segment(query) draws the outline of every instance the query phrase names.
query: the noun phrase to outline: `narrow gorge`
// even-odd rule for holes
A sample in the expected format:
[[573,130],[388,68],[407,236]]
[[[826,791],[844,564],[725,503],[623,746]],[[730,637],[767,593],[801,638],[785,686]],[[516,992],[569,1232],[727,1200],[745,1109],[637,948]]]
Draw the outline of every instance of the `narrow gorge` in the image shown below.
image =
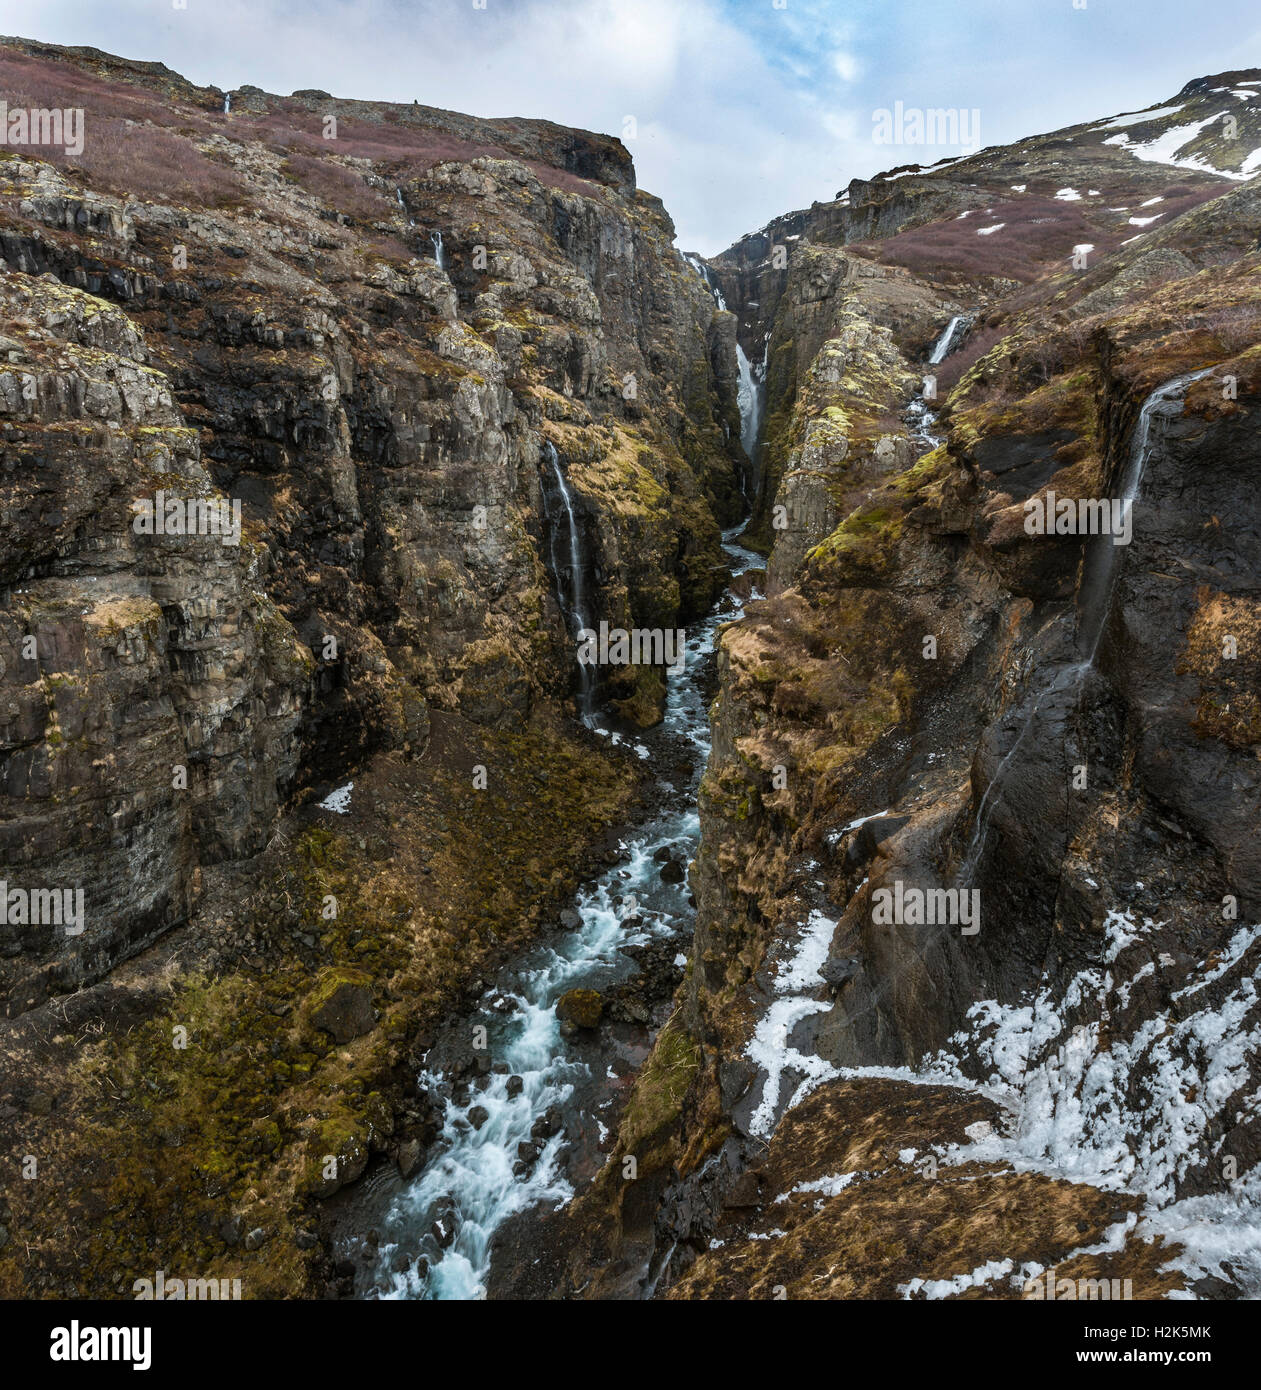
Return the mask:
[[685,251],[619,139],[533,119],[485,119],[421,105],[201,86],[159,64],[6,37],[0,67],[10,105],[78,107],[137,156],[0,148],[0,907],[0,1135],[39,1175],[0,1192],[0,1296],[126,1299],[158,1270],[241,1282],[247,1298],[396,1300],[1025,1299],[1045,1281],[1123,1281],[1137,1300],[1261,1298],[1261,801],[1261,414],[1261,68],[1194,79],[1165,103],[926,165],[905,163],[776,219],[713,257]]

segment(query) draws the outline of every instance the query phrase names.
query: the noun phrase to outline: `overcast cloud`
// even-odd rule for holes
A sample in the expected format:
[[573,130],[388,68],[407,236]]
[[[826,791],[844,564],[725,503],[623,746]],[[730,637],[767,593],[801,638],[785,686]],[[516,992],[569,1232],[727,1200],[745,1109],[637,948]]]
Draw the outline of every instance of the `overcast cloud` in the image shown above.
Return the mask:
[[489,116],[532,116],[620,135],[633,116],[636,134],[627,138],[641,186],[662,197],[675,220],[681,247],[713,254],[781,212],[830,198],[849,181],[914,158],[930,163],[959,149],[902,150],[872,143],[873,113],[900,100],[908,107],[980,109],[983,145],[1161,101],[1196,75],[1261,64],[1261,16],[1249,6],[1189,6],[1182,0],[1033,0],[851,0],[652,0],[486,0],[482,10],[471,0],[185,0],[55,0],[20,5],[0,0],[0,31],[58,43],[91,45],[133,58],[160,60],[196,82],[228,89],[251,83],[277,93],[317,86],[340,96],[412,101]]

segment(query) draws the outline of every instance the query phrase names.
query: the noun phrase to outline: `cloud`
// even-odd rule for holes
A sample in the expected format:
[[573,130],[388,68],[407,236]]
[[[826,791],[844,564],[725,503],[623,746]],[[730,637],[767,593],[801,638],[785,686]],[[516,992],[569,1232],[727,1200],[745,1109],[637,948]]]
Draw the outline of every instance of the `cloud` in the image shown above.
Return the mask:
[[781,213],[830,197],[853,177],[866,177],[889,165],[889,150],[871,141],[871,112],[901,99],[910,106],[982,107],[987,142],[1002,141],[1150,103],[1176,92],[1188,78],[1254,61],[1240,53],[1241,35],[1229,9],[1205,9],[1187,31],[1181,0],[1110,0],[1109,5],[1049,12],[1033,36],[1029,16],[1007,0],[872,0],[788,0],[782,9],[765,0],[487,0],[484,11],[465,0],[193,0],[182,11],[161,0],[43,0],[35,11],[23,0],[0,0],[0,31],[164,62],[193,80],[228,88],[250,83],[280,93],[313,86],[346,96],[430,104],[484,116],[532,116],[620,135],[625,117],[635,116],[640,135],[629,142],[641,186],[663,198],[685,247],[712,254]]
[[861,66],[856,58],[850,53],[844,50],[838,49],[832,54],[831,61],[832,66],[837,75],[845,82],[852,82],[856,80],[862,71]]

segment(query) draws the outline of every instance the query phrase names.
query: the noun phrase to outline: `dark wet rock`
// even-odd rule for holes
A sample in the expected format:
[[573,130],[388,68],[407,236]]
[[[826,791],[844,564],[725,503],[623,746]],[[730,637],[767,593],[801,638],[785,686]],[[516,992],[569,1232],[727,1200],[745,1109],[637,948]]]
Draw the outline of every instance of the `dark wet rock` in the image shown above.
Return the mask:
[[416,1139],[409,1139],[402,1142],[399,1146],[396,1159],[396,1165],[400,1176],[405,1179],[410,1177],[416,1172],[420,1165],[423,1150],[420,1141]]
[[854,977],[860,969],[860,962],[853,958],[837,958],[826,961],[819,971],[820,977],[835,991]]
[[684,863],[672,859],[663,864],[660,873],[661,880],[665,883],[677,884],[683,882],[686,876],[686,869]]
[[743,1056],[722,1061],[719,1065],[718,1074],[720,1093],[724,1109],[731,1110],[748,1089],[757,1073],[756,1067]]
[[549,1106],[543,1114],[536,1118],[531,1128],[531,1138],[535,1141],[545,1140],[559,1133],[563,1127],[564,1121],[563,1113],[559,1106]]
[[468,1112],[467,1118],[474,1130],[480,1130],[489,1118],[489,1112],[484,1106],[478,1105],[472,1107]]
[[524,1086],[523,1078],[519,1075],[513,1074],[508,1077],[506,1084],[506,1094],[510,1099],[522,1093]]

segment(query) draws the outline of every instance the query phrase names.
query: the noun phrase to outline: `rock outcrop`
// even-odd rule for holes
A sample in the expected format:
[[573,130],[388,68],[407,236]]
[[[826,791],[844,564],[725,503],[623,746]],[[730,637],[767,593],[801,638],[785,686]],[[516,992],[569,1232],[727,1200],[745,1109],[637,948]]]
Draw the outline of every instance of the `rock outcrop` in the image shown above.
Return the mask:
[[[948,170],[853,185],[841,202],[782,219],[712,263],[748,351],[765,341],[766,404],[752,542],[769,552],[766,596],[723,634],[710,764],[701,790],[695,943],[665,1056],[692,1048],[688,1085],[657,1115],[646,1193],[596,1192],[578,1209],[598,1253],[591,1297],[631,1287],[673,1297],[1019,1297],[1040,1277],[1130,1279],[1135,1297],[1250,1291],[1260,1152],[1248,1096],[1257,1076],[1258,865],[1255,683],[1259,517],[1249,479],[1257,466],[1261,261],[1244,229],[1255,185],[1134,161],[1105,125],[1064,163],[1066,142],[1051,136],[975,156]],[[1101,254],[1074,254],[1078,228],[1061,217],[1059,246],[1030,258],[1030,238],[1001,251],[999,223],[1021,197],[1074,209],[1090,189],[1096,229],[1132,197],[1165,205],[1149,234],[1091,236]],[[1065,526],[1037,535],[1024,524],[1035,508],[1124,497],[1133,483],[1132,544]],[[972,320],[960,346],[938,366],[929,353],[952,315]],[[1232,1231],[1238,1259],[1206,1246],[1196,1224],[1206,1218]],[[655,1099],[664,1058],[653,1054],[640,1085]],[[649,1147],[625,1125],[614,1158]]]
[[[673,227],[617,140],[536,121],[485,121],[424,107],[236,90],[196,87],[160,65],[6,39],[0,57],[8,100],[85,108],[83,156],[8,145],[0,158],[0,877],[13,892],[0,931],[0,1126],[12,1151],[39,1156],[41,1180],[13,1194],[0,1270],[5,1294],[123,1294],[159,1266],[243,1274],[248,1297],[306,1294],[333,1285],[310,1205],[356,1180],[375,1153],[412,1172],[438,1131],[413,1086],[427,1033],[563,909],[646,781],[633,752],[608,747],[570,718],[579,681],[546,493],[552,448],[572,496],[589,622],[670,630],[706,610],[726,578],[719,530],[741,514],[734,332],[673,245]],[[661,718],[661,667],[603,667],[594,699],[635,726]],[[72,1249],[62,1237],[75,1224],[92,1233]]]
[[[14,41],[3,58],[16,90],[33,73],[87,84],[88,126],[142,96],[144,117],[127,136],[133,148],[174,142],[188,159],[212,160],[234,187],[205,203],[113,194],[108,162],[46,164],[9,149],[0,163],[0,219],[7,364],[0,386],[4,423],[6,796],[0,857],[14,886],[84,888],[90,929],[79,935],[8,919],[0,984],[10,1014],[97,977],[191,913],[203,865],[258,853],[296,791],[333,782],[380,749],[423,753],[431,709],[506,730],[574,685],[573,644],[555,604],[539,458],[548,440],[558,448],[580,512],[593,622],[666,629],[706,609],[723,578],[717,528],[739,515],[735,463],[724,426],[734,406],[734,348],[705,292],[671,246],[673,230],[659,202],[636,189],[629,160],[617,142],[536,122],[487,123],[427,109],[244,92],[224,116],[220,96],[151,65]],[[132,516],[142,499],[196,498],[239,510],[240,540],[134,533]],[[663,684],[657,668],[615,668],[601,694],[641,723],[659,718]],[[333,139],[305,134],[317,116]]]

